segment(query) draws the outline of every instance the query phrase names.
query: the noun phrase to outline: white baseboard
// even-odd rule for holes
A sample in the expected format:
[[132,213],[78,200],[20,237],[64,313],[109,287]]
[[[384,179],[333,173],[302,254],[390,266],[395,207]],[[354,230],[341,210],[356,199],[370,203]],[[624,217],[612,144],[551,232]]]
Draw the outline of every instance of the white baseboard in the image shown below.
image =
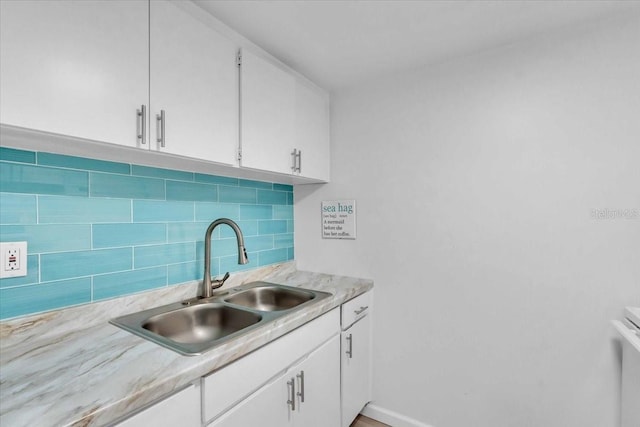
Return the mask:
[[389,425],[393,427],[433,427],[429,425],[382,407],[381,407],[371,403],[364,407],[361,413],[368,417]]

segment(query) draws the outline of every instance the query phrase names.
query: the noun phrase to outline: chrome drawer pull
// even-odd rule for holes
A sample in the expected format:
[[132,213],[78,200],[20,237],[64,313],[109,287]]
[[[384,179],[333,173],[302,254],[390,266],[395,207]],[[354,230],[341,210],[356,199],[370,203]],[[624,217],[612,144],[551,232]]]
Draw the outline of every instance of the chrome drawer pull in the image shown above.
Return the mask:
[[360,310],[354,310],[354,313],[357,315],[359,315],[365,311],[370,307],[366,306],[362,306],[361,305]]

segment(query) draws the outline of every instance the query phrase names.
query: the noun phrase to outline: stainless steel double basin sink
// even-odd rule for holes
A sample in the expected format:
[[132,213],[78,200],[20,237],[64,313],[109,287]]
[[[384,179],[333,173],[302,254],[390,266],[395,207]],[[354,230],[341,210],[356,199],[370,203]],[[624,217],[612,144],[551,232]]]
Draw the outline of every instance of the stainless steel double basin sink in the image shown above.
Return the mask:
[[242,286],[223,291],[209,298],[188,300],[146,310],[115,318],[109,323],[184,355],[198,355],[234,338],[263,326],[295,310],[301,309],[331,296],[330,293],[263,282],[253,282]]

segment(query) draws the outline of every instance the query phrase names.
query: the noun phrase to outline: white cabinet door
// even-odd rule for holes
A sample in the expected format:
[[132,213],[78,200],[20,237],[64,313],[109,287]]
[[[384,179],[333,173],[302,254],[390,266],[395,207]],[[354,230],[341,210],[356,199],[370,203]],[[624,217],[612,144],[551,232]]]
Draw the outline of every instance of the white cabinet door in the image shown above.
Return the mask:
[[371,399],[371,315],[367,315],[358,321],[347,330],[342,333],[342,404],[342,427],[348,427],[362,409]]
[[[338,355],[340,348],[340,337],[336,336],[315,351],[293,371],[296,379],[296,394],[297,400],[295,415],[295,426],[300,427],[317,427],[338,426],[340,422],[340,363]],[[304,371],[304,380],[300,374]],[[301,400],[304,395],[304,402]]]
[[291,384],[287,384],[290,378],[280,376],[254,393],[209,425],[211,427],[246,427],[250,426],[271,427],[281,427],[290,425],[292,415],[288,401],[291,391]]
[[210,427],[245,427],[249,426],[272,427],[316,427],[338,426],[340,422],[340,402],[339,389],[340,368],[338,355],[339,349],[339,336],[334,336],[300,363],[290,368],[283,374],[260,389],[212,423]]
[[[241,147],[242,155],[241,166],[251,168],[286,174],[298,175],[320,181],[329,181],[329,98],[327,93],[292,73],[247,50],[243,50],[240,72],[241,116]],[[296,159],[293,152],[302,154]]]
[[240,136],[242,156],[240,164],[244,167],[288,174],[292,174],[292,153],[294,146],[295,98],[295,88],[296,84],[294,76],[285,70],[245,49],[242,53],[242,63],[240,69],[240,86],[241,132]]
[[[150,2],[150,130],[151,147],[167,153],[230,164],[236,164],[238,145],[238,74],[236,60],[237,48],[235,44],[195,17],[178,3],[163,0]],[[165,114],[164,135],[162,135],[162,125],[157,119],[162,110]],[[163,136],[164,142],[159,141]]]
[[198,386],[191,385],[185,389],[176,393],[117,424],[116,427],[173,427],[177,426],[184,427],[197,427],[201,426],[200,402],[200,391]]
[[295,148],[301,152],[298,165],[300,170],[297,174],[306,177],[329,182],[330,160],[330,137],[329,98],[327,93],[299,79],[296,83],[295,134]]
[[148,99],[148,2],[144,0],[52,1],[0,1],[0,123],[135,147],[137,143],[136,112]]

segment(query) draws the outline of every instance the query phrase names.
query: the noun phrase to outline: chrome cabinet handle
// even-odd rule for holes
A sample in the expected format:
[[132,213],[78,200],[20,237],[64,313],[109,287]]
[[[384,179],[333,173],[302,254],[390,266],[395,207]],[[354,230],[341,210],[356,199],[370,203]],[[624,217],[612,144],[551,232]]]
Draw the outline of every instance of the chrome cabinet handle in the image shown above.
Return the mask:
[[146,105],[141,105],[141,108],[136,110],[137,126],[137,138],[138,142],[142,145],[146,145]]
[[156,128],[157,136],[156,140],[161,145],[159,146],[165,148],[165,110],[161,110],[160,114],[156,114],[156,122],[157,126]]
[[349,348],[346,352],[350,359],[353,358],[352,353],[352,343],[353,339],[352,338],[352,334],[349,334],[346,338],[347,341],[349,341]]
[[301,171],[301,150],[294,149],[291,153],[292,159],[292,164],[291,169],[294,174],[296,172],[300,173]]
[[294,378],[291,378],[291,380],[287,381],[287,385],[290,389],[290,398],[287,402],[287,404],[291,406],[291,410],[295,412],[295,395],[296,397],[295,390],[295,382]]
[[357,316],[358,315],[362,313],[368,309],[370,307],[366,306],[361,306],[359,310],[354,310],[354,312]]
[[304,370],[300,371],[300,374],[297,374],[297,378],[301,381],[299,386],[300,390],[297,394],[300,398],[301,403],[304,403],[305,390],[304,383]]
[[292,164],[291,169],[294,174],[296,172],[297,164],[297,149],[295,149],[291,152],[292,160]]

